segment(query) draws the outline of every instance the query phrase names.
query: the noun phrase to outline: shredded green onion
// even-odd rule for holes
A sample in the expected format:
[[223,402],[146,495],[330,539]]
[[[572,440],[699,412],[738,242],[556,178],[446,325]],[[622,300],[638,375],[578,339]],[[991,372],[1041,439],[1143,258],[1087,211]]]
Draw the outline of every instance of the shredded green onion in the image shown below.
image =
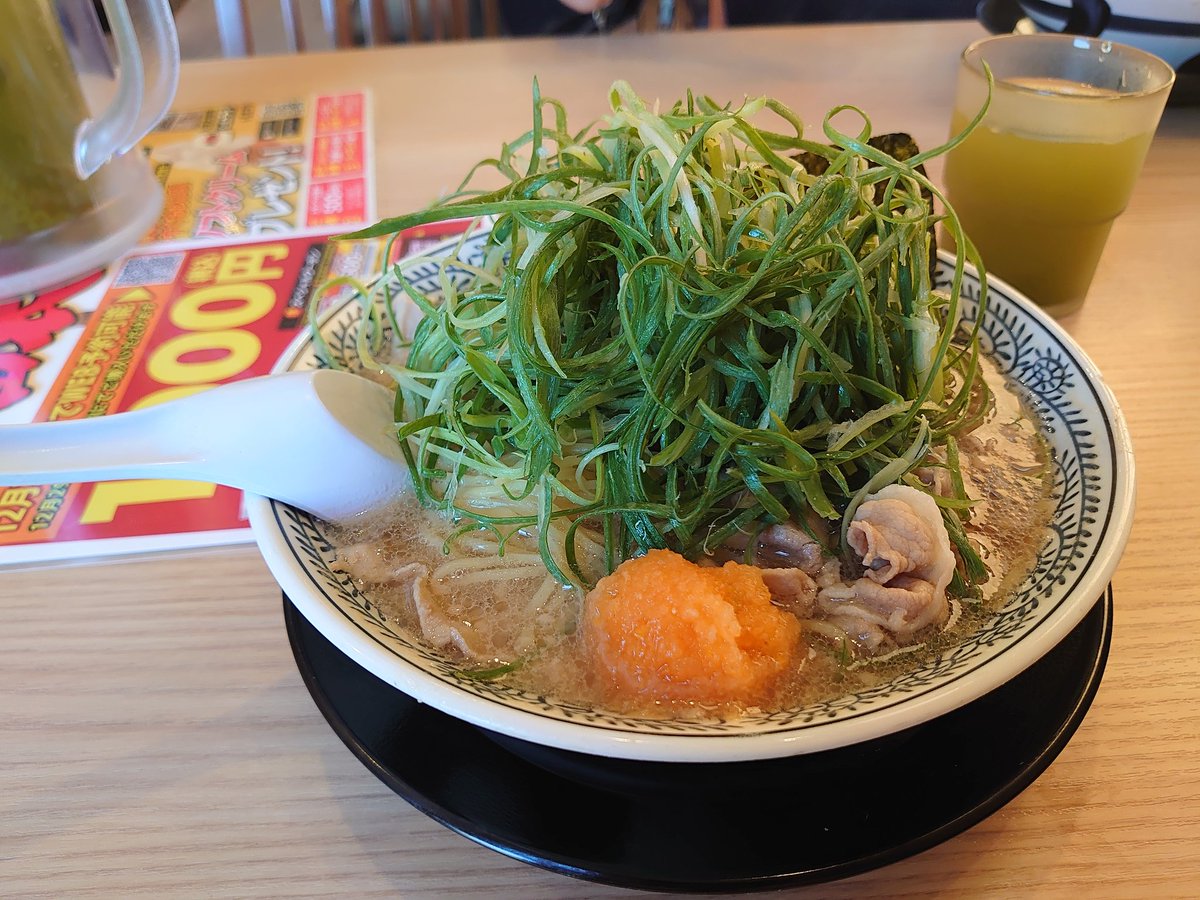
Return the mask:
[[[384,367],[397,380],[397,425],[420,501],[468,525],[506,533],[537,528],[543,562],[561,583],[588,584],[574,548],[579,528],[592,529],[603,543],[607,568],[643,550],[666,547],[695,559],[735,533],[813,514],[843,526],[865,495],[925,464],[937,448],[962,489],[952,437],[975,426],[981,408],[975,322],[959,330],[961,281],[965,259],[979,264],[952,210],[920,166],[961,139],[902,161],[875,145],[865,113],[841,106],[824,118],[821,141],[807,139],[800,119],[779,101],[759,98],[728,106],[691,94],[665,112],[655,112],[621,81],[611,90],[611,113],[599,125],[572,133],[562,104],[542,96],[534,83],[532,128],[474,169],[458,192],[430,208],[384,221],[349,237],[389,235],[413,226],[464,217],[491,220],[485,263],[466,289],[444,278],[440,303],[416,294],[401,278],[392,303],[408,296],[424,312],[403,362]],[[494,478],[513,502],[528,501],[520,514],[500,514],[455,501],[461,480],[471,474]],[[959,249],[949,291],[932,290],[934,226],[941,222]],[[481,169],[495,170],[506,184],[483,192],[470,186]],[[765,131],[750,120],[769,111],[782,121],[782,131]],[[947,509],[959,553],[969,553],[955,509]],[[550,525],[562,519],[566,546],[551,546]],[[835,119],[857,121],[853,136],[834,127]],[[977,558],[964,574],[978,578]]]

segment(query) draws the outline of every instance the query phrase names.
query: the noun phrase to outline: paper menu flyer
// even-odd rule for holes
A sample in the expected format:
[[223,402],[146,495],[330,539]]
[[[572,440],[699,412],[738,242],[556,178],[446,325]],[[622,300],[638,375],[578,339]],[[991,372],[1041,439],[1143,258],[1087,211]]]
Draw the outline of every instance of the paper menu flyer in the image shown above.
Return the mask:
[[141,243],[145,244],[193,240],[249,239],[318,230],[327,232],[346,230],[375,221],[370,96],[364,91],[322,95],[276,103],[231,103],[200,109],[172,110],[140,143],[164,190],[164,209],[158,221]]
[[[345,274],[368,279],[382,270],[386,239],[337,243],[319,235],[174,248],[146,247],[122,259],[105,275],[94,275],[68,287],[0,305],[0,425],[82,418],[137,409],[226,382],[268,373],[286,346],[306,328],[305,313],[314,291],[329,277]],[[204,483],[166,480],[0,487],[0,566],[113,554],[202,547],[250,540],[238,490]],[[392,246],[392,260],[462,230],[461,222],[409,231]]]

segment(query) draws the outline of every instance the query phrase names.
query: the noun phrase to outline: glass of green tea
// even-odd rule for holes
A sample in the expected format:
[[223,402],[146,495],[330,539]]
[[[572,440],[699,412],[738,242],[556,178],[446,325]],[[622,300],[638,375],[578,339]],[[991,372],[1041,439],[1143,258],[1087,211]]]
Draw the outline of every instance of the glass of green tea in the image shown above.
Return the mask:
[[951,134],[960,134],[983,107],[989,92],[987,69],[994,79],[990,105],[981,123],[946,158],[944,179],[948,197],[988,271],[1015,286],[1053,316],[1063,316],[1081,308],[1114,220],[1126,207],[1175,78],[1168,63],[1144,51],[1098,39],[1054,34],[1011,34],[982,39],[968,46],[961,56]]

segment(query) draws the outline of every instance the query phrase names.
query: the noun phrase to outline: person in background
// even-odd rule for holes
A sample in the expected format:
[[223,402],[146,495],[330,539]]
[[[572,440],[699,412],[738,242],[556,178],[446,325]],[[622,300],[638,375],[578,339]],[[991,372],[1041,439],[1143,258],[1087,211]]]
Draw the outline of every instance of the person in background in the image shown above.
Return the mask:
[[500,13],[505,32],[512,35],[554,35],[590,33],[612,29],[634,18],[638,13],[639,0],[500,0]]
[[[727,25],[736,25],[964,18],[974,18],[978,0],[724,0]],[[584,33],[611,29],[634,18],[639,10],[641,0],[503,0],[500,11],[511,34],[555,34]],[[680,4],[686,3],[696,24],[702,27],[707,25],[707,3],[703,0],[675,0]]]

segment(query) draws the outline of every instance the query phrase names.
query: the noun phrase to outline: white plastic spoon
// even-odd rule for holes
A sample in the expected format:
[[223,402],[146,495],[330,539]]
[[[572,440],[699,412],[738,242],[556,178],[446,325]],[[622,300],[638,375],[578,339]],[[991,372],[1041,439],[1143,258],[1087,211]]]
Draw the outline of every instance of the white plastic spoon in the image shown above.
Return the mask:
[[365,378],[336,370],[314,370],[247,379],[136,411],[63,422],[0,426],[0,485],[11,486],[132,479],[187,479],[218,483],[282,501],[333,522],[381,508],[412,483],[393,431],[393,392]]

